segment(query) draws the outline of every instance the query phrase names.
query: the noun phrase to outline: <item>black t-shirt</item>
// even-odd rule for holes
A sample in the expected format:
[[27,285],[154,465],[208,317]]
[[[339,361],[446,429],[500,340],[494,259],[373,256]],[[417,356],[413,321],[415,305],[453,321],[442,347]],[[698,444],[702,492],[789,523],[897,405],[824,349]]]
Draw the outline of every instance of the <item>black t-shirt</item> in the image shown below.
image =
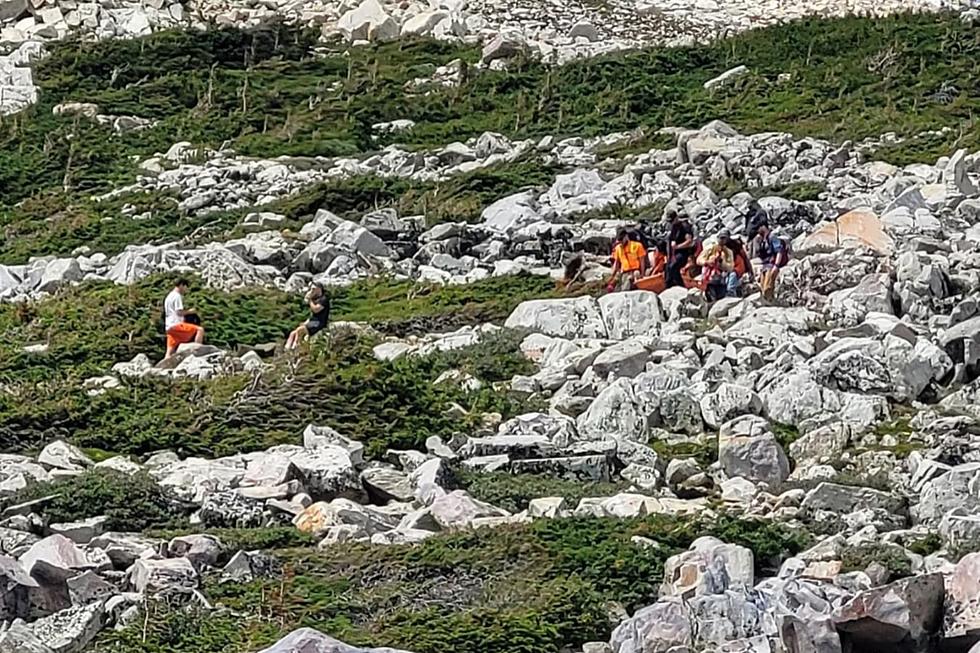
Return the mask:
[[[689,253],[693,247],[693,234],[693,230],[689,223],[683,222],[678,222],[670,226],[669,243],[676,252]],[[684,247],[682,250],[677,247],[686,241],[688,237],[692,237],[692,242],[690,246]]]
[[330,304],[329,298],[326,294],[322,294],[312,301],[315,303],[313,304],[321,308],[317,311],[312,311],[311,321],[319,323],[321,326],[326,324],[329,318]]

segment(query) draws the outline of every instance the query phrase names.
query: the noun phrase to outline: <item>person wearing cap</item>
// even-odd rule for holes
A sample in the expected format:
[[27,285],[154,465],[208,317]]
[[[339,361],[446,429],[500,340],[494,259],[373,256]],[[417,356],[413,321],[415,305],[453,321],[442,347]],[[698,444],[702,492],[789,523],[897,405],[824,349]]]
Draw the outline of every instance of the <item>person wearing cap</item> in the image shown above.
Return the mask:
[[330,304],[330,299],[320,284],[313,283],[304,298],[311,312],[311,317],[290,333],[285,344],[285,350],[295,350],[304,338],[312,336],[326,328],[329,320]]
[[612,252],[613,264],[612,277],[607,287],[607,291],[612,292],[616,290],[630,290],[634,288],[636,280],[645,275],[648,267],[648,261],[647,252],[640,240],[639,234],[632,230],[620,229],[617,233]]

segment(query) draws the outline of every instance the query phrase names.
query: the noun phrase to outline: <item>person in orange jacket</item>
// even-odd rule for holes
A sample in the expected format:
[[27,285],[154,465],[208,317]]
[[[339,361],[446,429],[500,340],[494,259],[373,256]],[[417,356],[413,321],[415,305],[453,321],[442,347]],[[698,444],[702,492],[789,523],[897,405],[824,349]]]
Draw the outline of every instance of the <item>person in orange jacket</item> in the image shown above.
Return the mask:
[[646,275],[649,263],[646,250],[635,232],[620,229],[617,233],[612,252],[613,262],[612,278],[607,286],[607,291],[612,292],[616,290],[632,290],[636,280]]

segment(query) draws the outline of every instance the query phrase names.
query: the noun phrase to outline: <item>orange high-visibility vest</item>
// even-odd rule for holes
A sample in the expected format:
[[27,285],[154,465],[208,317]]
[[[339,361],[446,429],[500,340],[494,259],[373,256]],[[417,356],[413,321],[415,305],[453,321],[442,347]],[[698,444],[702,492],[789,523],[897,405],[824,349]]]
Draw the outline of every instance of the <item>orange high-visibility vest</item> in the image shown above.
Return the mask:
[[623,272],[633,272],[641,269],[641,259],[645,258],[647,254],[645,249],[640,242],[632,242],[622,243],[616,245],[613,252],[614,259],[620,263],[620,267]]

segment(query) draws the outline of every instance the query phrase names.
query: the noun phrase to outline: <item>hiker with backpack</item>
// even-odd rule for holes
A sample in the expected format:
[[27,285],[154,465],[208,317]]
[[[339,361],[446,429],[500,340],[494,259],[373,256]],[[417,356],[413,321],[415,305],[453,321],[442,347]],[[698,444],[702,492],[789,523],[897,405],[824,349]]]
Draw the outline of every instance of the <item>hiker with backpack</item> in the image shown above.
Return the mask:
[[180,278],[165,300],[164,305],[166,340],[166,352],[163,360],[170,359],[175,353],[180,344],[194,342],[201,345],[204,341],[204,329],[200,324],[200,320],[193,310],[184,308],[183,296],[189,288],[189,281],[185,278]]
[[689,262],[692,256],[696,256],[697,243],[694,237],[694,233],[686,215],[672,211],[667,214],[670,227],[668,239],[668,259],[666,267],[666,287],[684,286],[682,271]]
[[311,317],[291,332],[286,340],[285,350],[295,350],[305,338],[312,336],[326,328],[329,320],[330,306],[330,299],[321,284],[313,283],[304,298],[311,312]]
[[761,225],[753,241],[753,249],[756,255],[760,259],[762,268],[759,278],[762,295],[766,300],[770,301],[774,300],[775,285],[779,270],[788,263],[790,254],[790,243],[785,239],[774,236],[767,225]]

